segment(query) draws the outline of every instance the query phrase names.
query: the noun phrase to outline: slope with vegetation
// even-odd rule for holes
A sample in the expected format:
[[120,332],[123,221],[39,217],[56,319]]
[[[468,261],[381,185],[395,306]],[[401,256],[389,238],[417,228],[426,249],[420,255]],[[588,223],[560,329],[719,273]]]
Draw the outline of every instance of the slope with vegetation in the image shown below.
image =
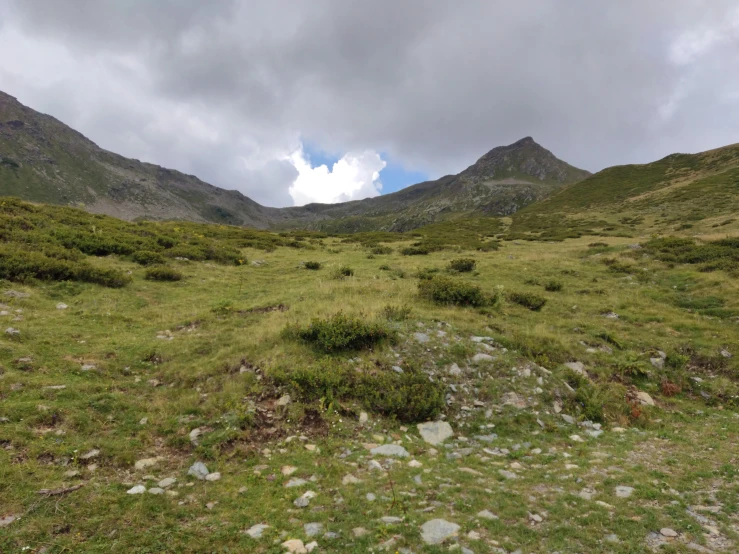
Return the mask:
[[[366,233],[347,237],[305,232],[277,234],[216,225],[124,222],[74,209],[32,205],[0,199],[0,316],[4,321],[0,345],[0,552],[297,552],[358,553],[386,551],[440,553],[456,546],[475,552],[690,552],[735,552],[738,544],[736,459],[739,419],[737,243],[679,239],[646,240],[637,248],[632,238],[570,239],[554,246],[540,241],[497,241],[499,220],[473,221],[458,234],[444,222],[412,234]],[[60,273],[13,270],[18,259],[30,266],[59,263],[124,278],[114,286]],[[153,268],[179,279],[150,280]]]

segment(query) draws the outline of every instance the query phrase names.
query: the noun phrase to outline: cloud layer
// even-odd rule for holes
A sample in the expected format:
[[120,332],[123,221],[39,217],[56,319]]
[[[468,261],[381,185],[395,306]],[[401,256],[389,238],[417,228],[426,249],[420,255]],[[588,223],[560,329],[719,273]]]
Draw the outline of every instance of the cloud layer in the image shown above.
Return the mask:
[[[378,151],[405,167],[435,175],[459,171],[489,149],[529,135],[570,163],[592,170],[615,164],[650,161],[674,151],[697,151],[739,141],[739,11],[734,0],[624,0],[617,2],[522,0],[514,4],[485,0],[420,0],[359,2],[276,0],[162,0],[154,3],[147,0],[5,0],[0,27],[0,51],[14,53],[0,59],[0,87],[31,107],[55,115],[108,149],[194,174],[223,188],[236,188],[262,203],[287,206],[296,201],[354,198],[377,193]],[[331,170],[307,166],[293,154],[301,151],[301,137],[342,160]]]

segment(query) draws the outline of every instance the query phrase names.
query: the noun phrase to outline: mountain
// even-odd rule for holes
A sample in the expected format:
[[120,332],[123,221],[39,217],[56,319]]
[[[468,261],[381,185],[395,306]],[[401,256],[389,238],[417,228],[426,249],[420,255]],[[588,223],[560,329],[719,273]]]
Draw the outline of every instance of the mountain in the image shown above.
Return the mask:
[[551,196],[516,213],[510,231],[521,238],[563,238],[585,234],[624,234],[637,227],[643,232],[661,232],[693,229],[709,232],[733,223],[739,211],[739,143],[696,154],[672,154],[660,160],[646,164],[616,166],[605,169],[579,182],[563,188]]
[[340,204],[318,204],[282,209],[264,207],[238,192],[215,187],[191,175],[121,156],[105,150],[56,119],[28,108],[11,96],[0,92],[0,194],[43,203],[81,206],[90,211],[129,220],[142,219],[176,219],[244,225],[259,228],[309,228],[335,231],[384,230],[402,231],[463,215],[510,215],[526,205],[546,197],[563,186],[582,180],[591,174],[560,160],[529,137],[509,145],[495,148],[461,173],[414,185],[392,194]]

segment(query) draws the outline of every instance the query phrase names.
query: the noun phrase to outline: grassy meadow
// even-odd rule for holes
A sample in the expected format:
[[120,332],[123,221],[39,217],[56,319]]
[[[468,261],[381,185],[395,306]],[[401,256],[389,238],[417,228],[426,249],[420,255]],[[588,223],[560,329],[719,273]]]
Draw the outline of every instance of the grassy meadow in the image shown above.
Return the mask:
[[[276,553],[308,551],[334,553],[401,552],[545,553],[736,552],[739,547],[739,242],[706,245],[693,239],[668,242],[646,235],[571,238],[558,243],[506,240],[503,223],[470,225],[455,238],[453,226],[441,225],[413,235],[360,234],[347,237],[300,232],[277,234],[186,223],[126,223],[65,208],[36,207],[9,200],[1,208],[0,347],[0,552],[231,552]],[[441,418],[450,423],[455,435],[435,446],[423,441],[415,424]],[[439,518],[460,526],[441,544],[426,544],[420,527]],[[202,481],[187,472],[197,460],[221,477]],[[407,458],[371,452],[381,445],[401,446]],[[129,494],[139,484],[148,492]]]

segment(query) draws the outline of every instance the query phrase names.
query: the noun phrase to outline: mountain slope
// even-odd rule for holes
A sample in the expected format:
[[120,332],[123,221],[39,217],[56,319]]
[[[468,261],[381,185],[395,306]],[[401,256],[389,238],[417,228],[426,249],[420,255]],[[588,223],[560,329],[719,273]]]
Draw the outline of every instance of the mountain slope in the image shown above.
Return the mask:
[[510,145],[493,149],[460,174],[418,184],[389,195],[338,204],[313,204],[301,207],[280,209],[264,207],[236,191],[228,191],[208,184],[193,176],[120,156],[105,150],[54,118],[24,106],[11,96],[0,93],[0,194],[45,203],[82,206],[91,212],[107,214],[124,219],[179,219],[225,223],[263,228],[314,228],[341,231],[370,230],[408,230],[463,214],[508,215],[568,184],[591,175],[560,160],[529,137]]
[[649,164],[617,166],[605,169],[584,180],[564,188],[550,197],[515,214],[511,231],[515,235],[545,236],[550,237],[557,235],[577,236],[585,231],[602,232],[622,232],[638,227],[644,231],[657,232],[668,230],[690,229],[697,225],[702,228],[717,228],[731,216],[739,213],[739,143],[696,154],[673,154]]

